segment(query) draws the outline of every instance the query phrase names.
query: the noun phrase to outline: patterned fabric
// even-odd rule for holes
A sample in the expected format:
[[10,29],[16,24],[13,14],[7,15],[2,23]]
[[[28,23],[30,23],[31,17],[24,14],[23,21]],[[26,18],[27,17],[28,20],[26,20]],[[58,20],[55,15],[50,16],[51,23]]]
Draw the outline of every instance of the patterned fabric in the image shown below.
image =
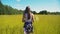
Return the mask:
[[32,22],[25,22],[24,27],[26,32],[28,33],[33,32],[33,29]]

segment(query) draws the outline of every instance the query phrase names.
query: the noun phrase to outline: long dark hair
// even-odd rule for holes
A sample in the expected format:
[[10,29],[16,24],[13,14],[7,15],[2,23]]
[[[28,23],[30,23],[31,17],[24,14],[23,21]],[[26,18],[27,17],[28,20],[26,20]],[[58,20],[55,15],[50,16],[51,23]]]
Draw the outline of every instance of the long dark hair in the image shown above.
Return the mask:
[[27,13],[28,17],[29,20],[30,18],[30,8],[27,6],[25,10],[24,14]]

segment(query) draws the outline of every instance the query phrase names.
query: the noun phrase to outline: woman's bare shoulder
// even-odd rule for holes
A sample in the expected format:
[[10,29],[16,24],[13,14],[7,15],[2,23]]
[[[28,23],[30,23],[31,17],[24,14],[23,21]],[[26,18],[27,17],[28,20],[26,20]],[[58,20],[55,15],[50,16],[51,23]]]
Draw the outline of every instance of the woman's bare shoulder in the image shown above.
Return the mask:
[[33,15],[35,14],[31,13],[32,16],[35,16]]

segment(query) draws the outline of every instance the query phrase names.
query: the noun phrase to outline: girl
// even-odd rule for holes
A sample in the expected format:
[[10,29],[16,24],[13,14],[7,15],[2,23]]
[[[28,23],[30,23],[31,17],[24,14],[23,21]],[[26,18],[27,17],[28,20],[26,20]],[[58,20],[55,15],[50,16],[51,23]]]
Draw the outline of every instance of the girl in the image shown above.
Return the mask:
[[32,22],[34,22],[34,18],[32,17],[34,17],[30,10],[31,9],[27,6],[24,12],[22,20],[24,23],[25,21],[24,26],[24,34],[29,34],[34,31],[33,30]]

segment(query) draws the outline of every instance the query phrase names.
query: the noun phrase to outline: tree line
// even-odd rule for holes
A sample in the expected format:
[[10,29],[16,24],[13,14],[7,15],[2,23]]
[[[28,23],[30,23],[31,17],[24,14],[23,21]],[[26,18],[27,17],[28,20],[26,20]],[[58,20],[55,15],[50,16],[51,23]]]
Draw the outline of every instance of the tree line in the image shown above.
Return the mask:
[[[6,5],[3,5],[1,1],[0,2],[0,15],[12,15],[23,14],[24,10],[19,10],[15,9],[10,6]],[[38,13],[35,11],[30,11],[34,14],[44,14],[42,15],[46,14],[45,15],[49,14],[53,15],[51,14],[56,15],[60,15],[60,12],[48,12],[47,10],[43,10]]]
[[6,5],[3,5],[1,1],[0,2],[0,15],[9,15],[18,14],[22,14],[23,12],[23,10],[19,10],[15,9],[10,6]]
[[34,14],[38,14],[47,15],[60,15],[60,12],[56,11],[58,12],[50,12],[46,10],[43,10],[38,13],[35,11],[33,11]]

